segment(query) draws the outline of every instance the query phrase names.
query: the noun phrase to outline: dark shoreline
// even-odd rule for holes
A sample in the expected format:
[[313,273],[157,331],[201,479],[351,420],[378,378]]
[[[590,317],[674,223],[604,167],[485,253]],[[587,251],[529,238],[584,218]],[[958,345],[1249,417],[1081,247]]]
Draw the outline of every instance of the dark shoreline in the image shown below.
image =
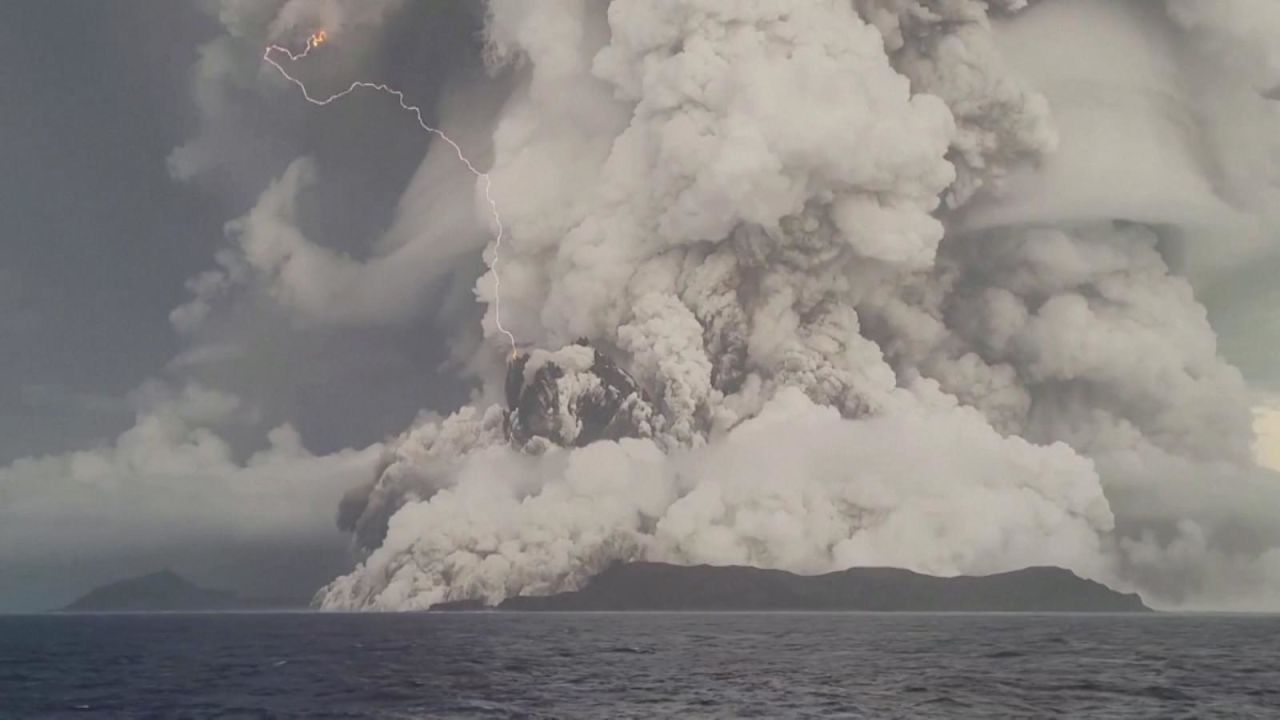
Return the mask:
[[[680,566],[661,563],[638,562],[614,565],[591,579],[581,590],[548,596],[508,598],[497,606],[498,611],[546,612],[550,611],[791,612],[892,612],[943,613],[947,612],[1006,613],[1152,613],[1137,594],[1119,592],[1060,568],[1036,567],[985,576],[936,577],[893,568],[859,568],[809,577],[781,571],[735,566]],[[431,610],[443,612],[482,612],[490,609],[476,600],[439,604]]]
[[[810,576],[742,566],[685,566],[648,562],[618,563],[597,574],[580,590],[545,596],[517,596],[491,607],[476,599],[437,604],[425,612],[674,612],[1035,613],[1152,613],[1138,595],[1122,593],[1058,567],[1035,567],[984,576],[935,577],[895,568],[871,567]],[[254,599],[196,586],[168,571],[98,587],[64,609],[50,611],[57,614],[130,615],[199,613],[301,613],[330,612],[308,606],[304,601]]]

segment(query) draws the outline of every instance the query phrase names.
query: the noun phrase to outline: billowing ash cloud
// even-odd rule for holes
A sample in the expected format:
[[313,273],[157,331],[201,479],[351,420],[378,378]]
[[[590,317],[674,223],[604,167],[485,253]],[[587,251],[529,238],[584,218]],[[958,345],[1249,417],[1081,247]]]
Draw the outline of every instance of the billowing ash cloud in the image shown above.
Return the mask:
[[[791,387],[780,389],[757,416],[704,446],[663,452],[648,439],[597,443],[575,451],[524,456],[496,443],[479,450],[449,444],[461,435],[472,441],[471,416],[412,432],[394,449],[374,493],[406,493],[412,499],[392,515],[380,544],[355,573],[334,582],[322,593],[325,606],[386,609],[423,608],[439,601],[475,597],[494,603],[513,594],[551,592],[575,585],[615,560],[648,557],[683,563],[745,564],[813,573],[857,565],[904,565],[935,573],[984,572],[1047,562],[1074,567],[1090,574],[1103,573],[1102,538],[1113,526],[1113,517],[1090,462],[1060,444],[1044,448],[997,434],[975,410],[958,408],[935,395],[936,407],[908,401],[896,411],[852,423]],[[379,495],[366,512],[380,511],[389,498]]]
[[[590,370],[591,350],[615,359],[645,392],[631,439],[512,446],[496,372],[473,403],[450,417],[424,419],[388,446],[375,481],[344,500],[340,519],[370,554],[318,596],[325,607],[397,609],[568,589],[619,558],[746,564],[808,572],[887,563],[935,573],[987,572],[1049,562],[1146,593],[1154,602],[1276,604],[1279,539],[1272,527],[1277,478],[1252,464],[1251,390],[1225,359],[1190,280],[1221,232],[1232,260],[1276,246],[1257,221],[1266,182],[1249,197],[1233,179],[1228,127],[1264,130],[1273,49],[1251,21],[1271,21],[1270,6],[1239,2],[1225,18],[1188,3],[1007,2],[883,0],[726,3],[687,0],[528,4],[493,0],[487,20],[488,56],[517,80],[493,130],[491,178],[508,233],[501,260],[503,323],[562,374],[547,382],[563,441],[577,436],[571,407],[602,386]],[[1088,54],[1086,29],[1101,29],[1127,63],[1064,63],[1033,53],[1038,41]],[[505,352],[496,325],[492,271],[478,281],[490,353]]]

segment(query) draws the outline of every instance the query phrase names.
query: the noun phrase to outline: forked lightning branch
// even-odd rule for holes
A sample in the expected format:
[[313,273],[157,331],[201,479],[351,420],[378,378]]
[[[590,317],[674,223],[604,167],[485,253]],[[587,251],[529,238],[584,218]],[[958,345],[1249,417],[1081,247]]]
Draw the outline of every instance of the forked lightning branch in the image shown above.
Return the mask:
[[510,342],[512,356],[516,353],[517,344],[514,335],[504,327],[502,322],[501,281],[499,263],[504,235],[504,228],[496,202],[492,196],[490,178],[487,173],[481,172],[466,156],[459,145],[442,131],[426,123],[421,107],[408,103],[403,92],[383,83],[360,81],[352,82],[345,90],[323,98],[314,97],[302,81],[290,73],[286,67],[273,56],[278,54],[288,58],[289,62],[298,62],[308,57],[312,51],[325,44],[329,38],[328,32],[322,30],[310,35],[302,51],[295,53],[283,46],[272,44],[265,49],[263,59],[277,70],[287,80],[299,88],[304,98],[313,105],[326,106],[361,89],[369,89],[386,94],[396,99],[401,109],[412,114],[421,128],[445,142],[453,149],[457,157],[480,182],[493,220],[495,236],[492,270],[494,274],[495,322],[498,329]]

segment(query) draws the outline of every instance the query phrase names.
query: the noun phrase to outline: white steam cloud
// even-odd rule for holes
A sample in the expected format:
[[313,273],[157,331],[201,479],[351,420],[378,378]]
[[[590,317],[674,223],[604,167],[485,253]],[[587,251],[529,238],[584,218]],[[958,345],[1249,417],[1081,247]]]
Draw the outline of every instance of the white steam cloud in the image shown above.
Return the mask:
[[132,396],[137,412],[135,424],[109,444],[63,455],[23,459],[0,469],[0,567],[16,574],[9,577],[17,591],[23,569],[42,566],[62,568],[75,576],[51,582],[59,592],[75,592],[80,583],[115,581],[121,572],[152,572],[156,567],[138,567],[135,558],[189,557],[200,548],[239,552],[245,546],[312,545],[320,555],[342,551],[332,527],[333,508],[345,490],[375,467],[379,447],[317,456],[307,451],[294,427],[285,424],[269,431],[266,447],[244,458],[234,451],[226,436],[240,424],[253,421],[252,410],[237,397],[193,385],[176,392],[158,383],[148,383]]
[[[1093,574],[1104,574],[1100,537],[1113,528],[1113,518],[1091,463],[1060,444],[1045,449],[995,433],[976,411],[958,408],[938,395],[936,408],[917,405],[855,423],[843,420],[834,408],[819,406],[794,387],[781,390],[756,416],[705,447],[664,453],[646,439],[597,443],[575,451],[551,451],[535,458],[514,454],[503,446],[461,451],[447,483],[426,501],[409,502],[391,517],[385,540],[355,573],[334,582],[322,595],[326,607],[420,610],[438,602],[478,597],[492,603],[516,594],[550,592],[576,585],[614,560],[650,558],[682,563],[743,564],[812,573],[859,565],[900,565],[940,574],[995,571],[1049,561]],[[444,433],[434,431],[407,439],[382,477],[388,480],[419,472],[415,492],[431,485],[431,473],[452,450]],[[981,478],[979,482],[956,482],[957,477]]]
[[[1038,3],[865,1],[735,3],[615,0],[609,3],[490,3],[490,55],[520,65],[523,80],[504,110],[494,136],[494,185],[511,234],[503,260],[504,320],[522,340],[554,349],[582,335],[617,355],[655,397],[662,417],[656,437],[522,457],[503,444],[499,416],[472,410],[410,430],[392,448],[355,521],[372,551],[362,566],[321,593],[325,607],[391,609],[564,590],[618,558],[747,564],[806,572],[882,563],[949,575],[1052,562],[1147,594],[1154,603],[1277,602],[1275,532],[1253,506],[1279,498],[1276,478],[1251,463],[1250,394],[1241,374],[1224,361],[1191,283],[1170,269],[1175,246],[1212,245],[1217,230],[1265,245],[1275,240],[1249,231],[1252,204],[1231,186],[1223,127],[1243,123],[1261,133],[1263,44],[1225,59],[1213,47],[1249,23],[1209,21],[1180,4]],[[1065,63],[1045,43],[1087,61]],[[491,301],[492,277],[478,285]]]

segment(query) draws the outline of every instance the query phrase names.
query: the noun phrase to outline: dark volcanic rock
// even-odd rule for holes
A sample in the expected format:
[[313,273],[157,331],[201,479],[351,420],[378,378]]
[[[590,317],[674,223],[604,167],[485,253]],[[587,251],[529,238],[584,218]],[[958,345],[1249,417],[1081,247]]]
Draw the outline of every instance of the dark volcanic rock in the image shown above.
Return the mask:
[[500,609],[529,611],[612,610],[713,610],[717,611],[778,610],[831,611],[923,611],[927,612],[984,611],[1029,612],[1143,612],[1149,610],[1136,594],[1124,594],[1060,568],[1036,567],[988,576],[934,577],[894,568],[859,568],[816,576],[802,576],[780,571],[745,567],[679,566],[657,563],[618,564],[596,576],[580,591],[549,596],[511,598],[501,604]]
[[92,590],[63,609],[67,612],[152,612],[197,611],[307,607],[305,602],[294,603],[245,599],[231,593],[201,588],[168,570],[109,584]]
[[626,437],[645,437],[652,434],[653,408],[646,395],[633,378],[619,367],[610,357],[594,348],[584,339],[574,345],[553,353],[541,352],[515,355],[509,366],[505,389],[508,406],[507,433],[509,440],[517,447],[535,452],[545,443],[569,447],[581,447],[600,440],[617,440]]

